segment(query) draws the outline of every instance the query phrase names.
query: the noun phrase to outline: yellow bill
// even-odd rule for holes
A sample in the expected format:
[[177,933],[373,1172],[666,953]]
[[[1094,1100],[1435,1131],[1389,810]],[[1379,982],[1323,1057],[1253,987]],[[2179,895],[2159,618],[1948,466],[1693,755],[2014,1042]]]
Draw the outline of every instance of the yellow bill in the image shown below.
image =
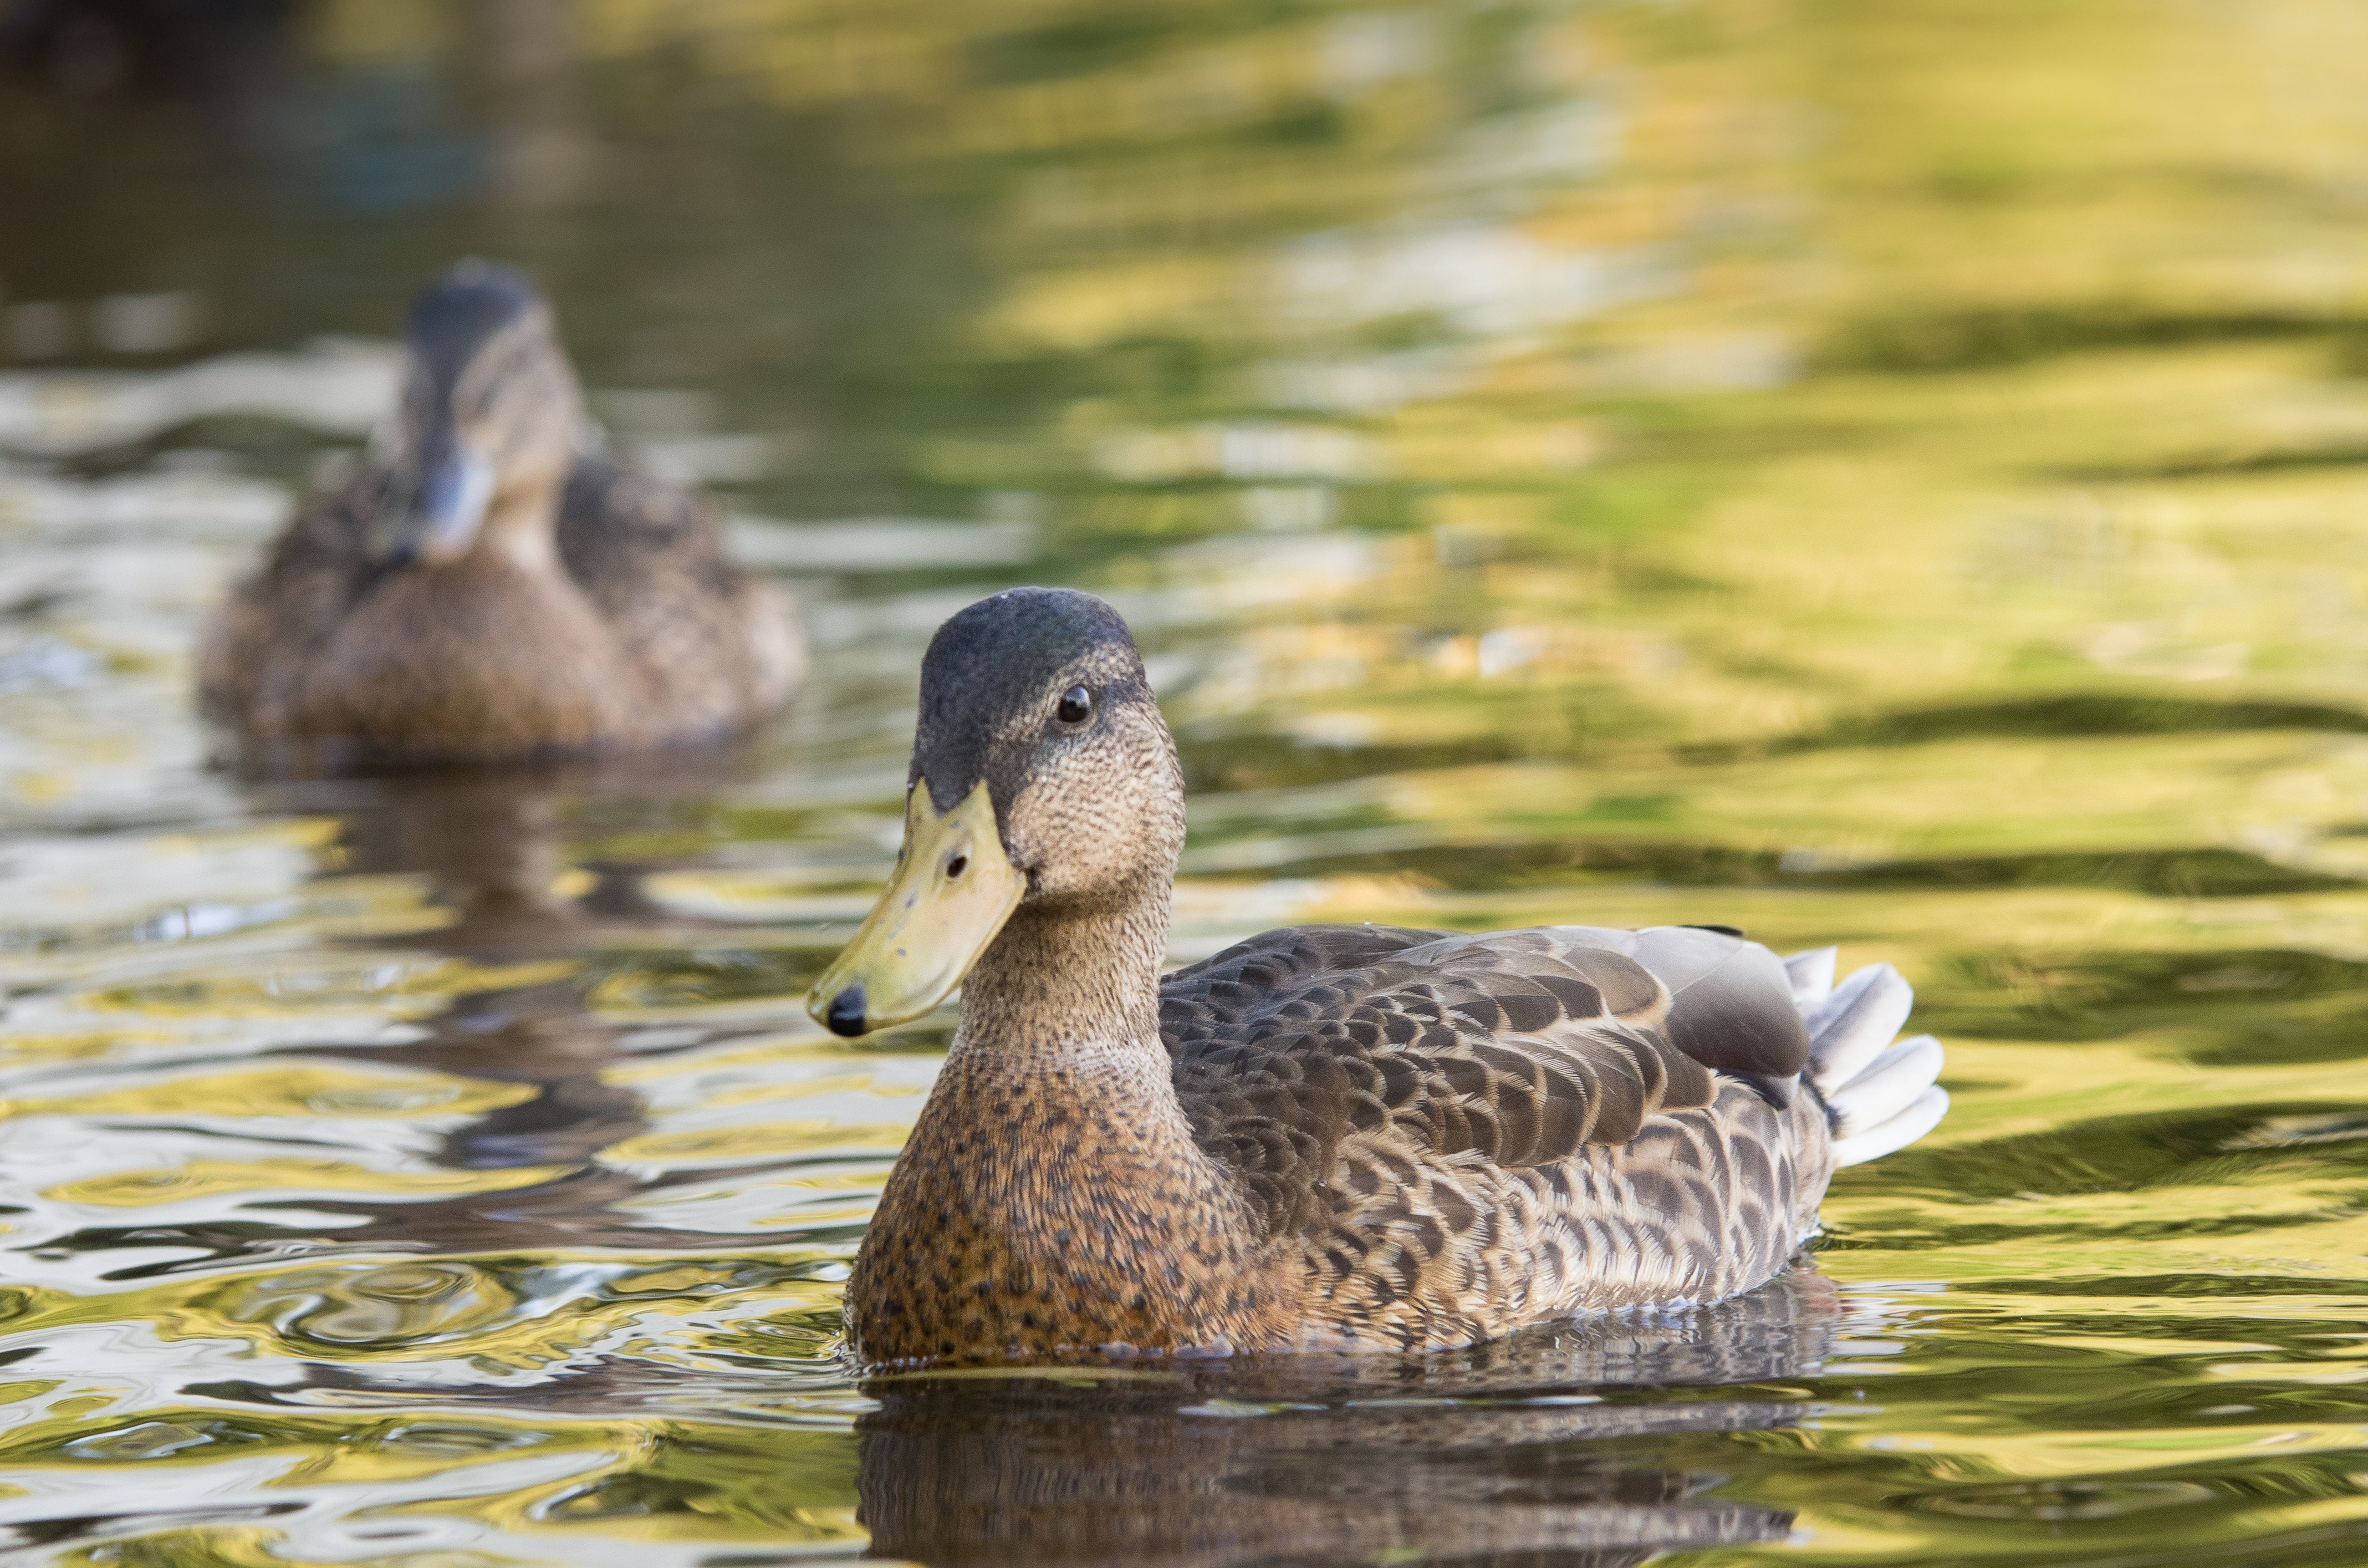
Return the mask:
[[902,852],[891,881],[853,939],[815,984],[808,998],[808,1012],[837,1034],[852,1037],[921,1017],[944,1001],[1006,923],[1025,892],[1025,879],[1006,858],[988,788],[983,779],[959,804],[939,816],[924,778],[910,790]]

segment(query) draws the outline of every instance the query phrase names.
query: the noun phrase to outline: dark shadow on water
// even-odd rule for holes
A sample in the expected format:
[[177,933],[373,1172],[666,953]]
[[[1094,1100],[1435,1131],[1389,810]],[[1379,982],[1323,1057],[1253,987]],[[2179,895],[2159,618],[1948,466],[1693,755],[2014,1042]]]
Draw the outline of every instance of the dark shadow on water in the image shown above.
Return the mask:
[[1818,369],[1842,372],[1931,373],[2019,364],[2089,351],[2163,348],[2201,344],[2340,336],[2360,329],[2356,316],[2276,310],[2179,312],[2112,301],[1865,314],[1841,324],[1814,356]]
[[1681,841],[1642,842],[1581,837],[1494,844],[1447,844],[1382,852],[1353,848],[1336,855],[1313,853],[1261,864],[1261,871],[1279,876],[1401,872],[1467,891],[1552,886],[1611,878],[1645,878],[1666,885],[1719,887],[1778,886],[1873,888],[2117,887],[2169,897],[2245,897],[2349,889],[2359,884],[2350,878],[2283,865],[2259,855],[2233,848],[2205,847],[1905,858],[1825,864],[1777,851]]
[[2368,714],[2350,707],[2302,701],[2192,699],[2151,693],[2076,692],[2043,697],[1909,709],[1846,720],[1819,733],[1782,743],[1777,750],[1806,750],[1839,745],[1910,744],[1964,738],[2013,736],[2063,738],[2280,729],[2318,730],[2350,733],[2368,733]]
[[[1884,1192],[1941,1194],[1966,1208],[1967,1222],[1922,1226],[1918,1242],[1887,1231],[1877,1244],[1887,1247],[1964,1245],[2003,1234],[2032,1236],[2051,1225],[2002,1214],[1998,1224],[1984,1223],[1980,1202],[2236,1185],[2267,1169],[2281,1174],[2255,1211],[2226,1215],[2230,1231],[2271,1231],[2286,1224],[2317,1223],[2346,1204],[2340,1196],[2296,1211],[2283,1199],[2312,1176],[2330,1178],[2351,1174],[2368,1157],[2368,1108],[2356,1101],[2332,1100],[2232,1104],[2207,1109],[2092,1118],[2038,1131],[1937,1147],[1914,1147],[1890,1156],[1865,1175],[1844,1175],[1846,1185],[1879,1181]],[[2119,1236],[2212,1234],[2222,1221],[2170,1212],[2118,1224],[2095,1215],[2066,1216],[2059,1224],[2065,1233]],[[1864,1243],[1873,1228],[1863,1221],[1822,1245],[1846,1247]]]
[[2077,483],[2141,482],[2265,473],[2368,465],[2368,445],[2343,443],[2318,447],[2241,449],[2124,465],[2094,465],[2056,470],[2055,476]]
[[2293,949],[2218,949],[2183,951],[2097,950],[2039,954],[2017,949],[1954,954],[1919,998],[1918,1024],[1945,1036],[2078,1042],[2156,1033],[2176,1041],[2183,1060],[2203,1065],[2348,1061],[2368,1053],[2368,963]]

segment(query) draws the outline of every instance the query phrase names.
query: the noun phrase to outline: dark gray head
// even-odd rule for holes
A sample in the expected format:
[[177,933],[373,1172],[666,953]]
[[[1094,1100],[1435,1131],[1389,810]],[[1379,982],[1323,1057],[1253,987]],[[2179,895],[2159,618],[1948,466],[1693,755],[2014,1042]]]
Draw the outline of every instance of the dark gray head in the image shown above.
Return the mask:
[[[1023,587],[972,604],[939,629],[926,655],[902,850],[889,885],[851,942],[814,984],[808,1009],[836,1033],[851,1036],[922,1016],[951,994],[1011,922],[1034,905],[1053,918],[1123,912],[1114,955],[1137,960],[1147,998],[1164,945],[1167,896],[1183,838],[1183,789],[1173,746],[1123,620],[1101,599],[1068,590]],[[1064,976],[1100,995],[1113,983],[1111,962],[1099,958]]]
[[403,505],[378,542],[387,562],[437,564],[463,558],[484,540],[525,559],[549,553],[550,507],[529,504],[549,497],[571,464],[581,397],[545,302],[523,272],[494,263],[472,259],[458,264],[420,291],[404,329],[404,377],[394,457]]
[[449,401],[465,371],[503,331],[548,308],[526,274],[508,266],[471,258],[455,265],[416,294],[404,324],[404,346],[434,392]]
[[985,780],[1008,855],[1030,878],[1030,895],[1103,887],[1144,872],[1171,875],[1182,831],[1181,773],[1136,647],[1121,617],[1099,597],[1074,590],[1030,587],[1002,592],[962,609],[938,631],[923,661],[918,724],[908,782],[926,780],[935,807],[947,811]]

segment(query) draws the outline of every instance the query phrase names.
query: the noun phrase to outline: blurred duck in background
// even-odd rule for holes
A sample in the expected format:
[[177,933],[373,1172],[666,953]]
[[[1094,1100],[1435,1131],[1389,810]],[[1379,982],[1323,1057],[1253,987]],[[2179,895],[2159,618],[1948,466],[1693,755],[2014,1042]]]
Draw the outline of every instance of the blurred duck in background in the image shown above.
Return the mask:
[[317,487],[210,628],[199,661],[202,702],[269,765],[336,767],[381,762],[478,762],[718,741],[744,730],[784,702],[803,672],[803,643],[787,596],[726,560],[717,515],[702,499],[576,449],[582,396],[547,305],[522,273],[473,259],[457,265],[420,294],[406,323],[401,406],[379,440]]

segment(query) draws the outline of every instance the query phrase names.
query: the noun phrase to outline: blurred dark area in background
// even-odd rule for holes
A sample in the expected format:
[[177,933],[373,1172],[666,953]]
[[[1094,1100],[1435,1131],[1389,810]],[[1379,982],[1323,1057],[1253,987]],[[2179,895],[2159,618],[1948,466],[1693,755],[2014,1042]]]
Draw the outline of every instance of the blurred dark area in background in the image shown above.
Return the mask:
[[11,0],[0,16],[0,60],[15,81],[85,101],[133,97],[186,99],[223,113],[233,128],[270,99],[294,0]]
[[579,9],[564,0],[339,4],[327,0],[10,0],[0,31],[0,208],[32,218],[0,233],[0,362],[155,368],[227,347],[290,345],[324,332],[384,338],[416,283],[460,255],[495,254],[532,269],[558,301],[574,352],[611,381],[700,383],[700,395],[759,406],[790,442],[836,426],[842,483],[814,476],[847,506],[885,498],[864,425],[894,367],[921,358],[912,343],[962,297],[959,244],[943,223],[876,177],[856,176],[834,147],[847,133],[846,117],[778,111],[671,50],[628,61],[585,58]]

